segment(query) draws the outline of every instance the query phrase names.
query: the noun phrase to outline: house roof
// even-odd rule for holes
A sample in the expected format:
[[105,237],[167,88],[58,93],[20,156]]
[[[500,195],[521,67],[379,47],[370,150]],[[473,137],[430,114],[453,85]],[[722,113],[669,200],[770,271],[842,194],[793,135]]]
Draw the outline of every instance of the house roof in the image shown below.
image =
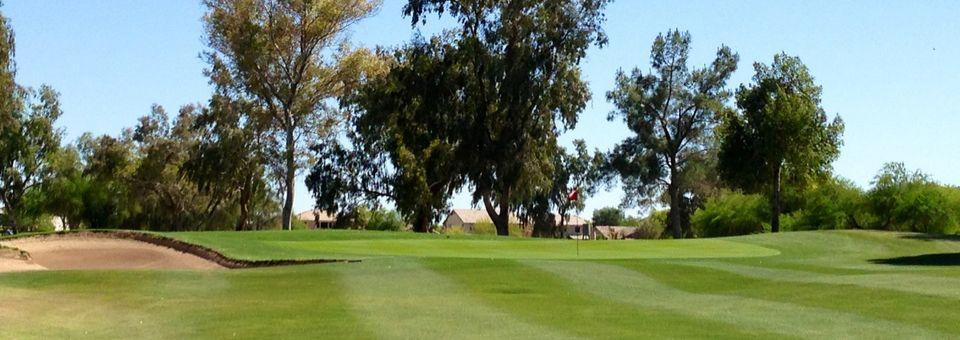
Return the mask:
[[[330,214],[325,211],[317,209],[313,209],[298,213],[296,217],[302,221],[306,221],[311,222],[315,221],[318,215],[320,222],[336,222],[336,214]],[[318,213],[315,216],[314,212]]]
[[[570,226],[585,225],[589,223],[589,221],[578,216],[574,215],[567,215],[567,221],[566,225]],[[557,214],[554,214],[555,222],[556,225],[561,225],[562,220],[561,219],[561,215]]]
[[[448,217],[455,215],[459,216],[463,223],[467,223],[490,222],[491,220],[488,214],[485,210],[473,209],[453,209]],[[576,225],[585,225],[590,222],[578,216],[572,215],[568,215],[567,225],[575,226]],[[510,218],[509,223],[518,224],[520,223],[519,219],[513,214],[510,214]],[[553,213],[556,225],[561,225],[561,218],[559,214],[554,214]]]
[[[457,215],[464,223],[468,223],[491,222],[489,215],[485,210],[473,209],[453,209],[447,218],[450,218],[450,216]],[[509,223],[519,224],[519,220],[514,214],[510,214],[509,219]]]

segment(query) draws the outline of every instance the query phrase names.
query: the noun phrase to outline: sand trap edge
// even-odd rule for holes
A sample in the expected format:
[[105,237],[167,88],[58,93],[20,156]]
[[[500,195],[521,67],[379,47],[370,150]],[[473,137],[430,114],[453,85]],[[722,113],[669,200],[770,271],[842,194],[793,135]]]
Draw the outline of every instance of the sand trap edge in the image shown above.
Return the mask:
[[[213,249],[203,246],[152,233],[144,232],[120,230],[85,230],[81,231],[60,232],[41,234],[18,235],[0,238],[0,241],[9,241],[19,239],[68,238],[77,237],[85,237],[132,240],[151,244],[175,250],[184,253],[190,254],[218,264],[229,269],[238,269],[294,265],[340,263],[353,263],[360,262],[360,260],[339,259],[288,259],[266,260],[250,260],[231,258]],[[22,255],[24,251],[18,249]]]

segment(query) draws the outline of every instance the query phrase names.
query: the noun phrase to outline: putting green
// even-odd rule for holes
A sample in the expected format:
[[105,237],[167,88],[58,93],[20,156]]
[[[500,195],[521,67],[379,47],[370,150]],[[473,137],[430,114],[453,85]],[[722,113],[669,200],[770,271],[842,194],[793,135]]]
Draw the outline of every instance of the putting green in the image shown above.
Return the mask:
[[698,338],[721,339],[770,338],[960,338],[960,255],[960,238],[864,231],[798,232],[717,239],[580,242],[581,256],[577,257],[574,241],[353,231],[168,233],[164,235],[213,248],[230,256],[252,259],[359,258],[362,262],[211,271],[155,270],[119,270],[47,271],[0,274],[0,339],[101,338],[269,338],[281,334],[286,338],[408,339],[413,338],[558,338]]
[[626,242],[606,241],[581,241],[578,246],[577,241],[554,240],[535,242],[517,242],[494,240],[355,240],[333,241],[308,241],[304,242],[288,241],[269,242],[271,246],[315,253],[319,256],[327,255],[340,257],[401,256],[428,257],[473,258],[520,259],[567,259],[571,260],[624,259],[682,258],[711,258],[773,256],[779,254],[777,250],[750,244],[712,239],[680,241],[630,241]]

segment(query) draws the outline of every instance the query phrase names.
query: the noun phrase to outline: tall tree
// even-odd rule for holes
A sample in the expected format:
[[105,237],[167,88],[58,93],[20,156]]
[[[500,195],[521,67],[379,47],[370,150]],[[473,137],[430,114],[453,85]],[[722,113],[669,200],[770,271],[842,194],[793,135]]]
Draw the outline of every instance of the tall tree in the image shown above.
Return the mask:
[[240,94],[263,108],[248,113],[264,114],[263,120],[268,122],[266,155],[270,161],[283,195],[282,224],[287,230],[291,227],[295,180],[298,171],[307,160],[307,147],[319,138],[324,137],[341,118],[338,110],[327,106],[326,101],[342,93],[357,80],[357,68],[361,66],[366,50],[351,50],[344,41],[344,34],[348,27],[371,14],[380,3],[375,0],[204,0],[208,10],[204,18],[208,44],[211,50],[206,54],[212,68],[223,68],[224,81],[235,87]]
[[458,121],[459,84],[465,79],[452,65],[450,54],[454,48],[445,40],[438,37],[428,41],[416,40],[407,46],[396,51],[385,74],[367,77],[368,82],[357,91],[344,97],[342,103],[353,112],[349,140],[353,143],[350,148],[343,147],[334,141],[320,145],[321,156],[307,180],[320,208],[332,211],[365,202],[386,198],[394,202],[398,211],[412,222],[415,232],[427,232],[441,211],[448,209],[448,200],[464,182],[462,164],[456,160],[459,137],[463,130]]
[[130,216],[138,209],[136,201],[129,187],[129,181],[136,168],[136,159],[133,151],[132,132],[126,132],[124,136],[117,138],[105,135],[96,137],[88,133],[82,135],[77,143],[83,165],[84,188],[82,194],[83,210],[81,214],[82,223],[92,228],[119,228],[124,226]]
[[23,229],[24,197],[27,192],[41,183],[49,174],[48,168],[49,158],[59,149],[62,132],[52,126],[61,114],[58,95],[52,88],[45,86],[36,91],[19,85],[15,83],[16,67],[14,60],[15,48],[14,34],[6,17],[0,14],[0,203],[15,229]]
[[457,53],[455,66],[468,75],[456,89],[462,96],[458,107],[463,118],[460,122],[461,142],[458,146],[457,159],[465,166],[467,176],[473,187],[473,200],[481,201],[496,227],[498,235],[508,235],[509,213],[517,206],[515,196],[527,196],[526,192],[550,181],[553,157],[556,147],[556,138],[562,128],[572,128],[590,96],[586,82],[582,79],[579,64],[591,45],[603,46],[607,41],[601,27],[604,20],[602,12],[609,0],[410,0],[404,10],[411,18],[414,25],[423,22],[429,13],[448,14],[454,17],[460,26],[455,30]]
[[645,74],[636,67],[630,75],[618,71],[615,89],[606,95],[616,108],[608,117],[610,121],[620,116],[634,134],[616,146],[610,155],[610,167],[621,176],[629,203],[640,204],[664,195],[670,207],[669,218],[673,238],[683,238],[682,227],[684,193],[694,184],[684,180],[691,177],[687,174],[707,152],[714,127],[731,93],[725,89],[726,82],[737,67],[738,56],[725,46],[720,47],[713,62],[703,68],[692,69],[687,66],[691,38],[689,33],[675,30],[657,36],[650,53],[652,72]]
[[814,79],[799,58],[782,53],[775,55],[772,65],[754,64],[755,73],[752,84],[741,86],[737,92],[737,105],[740,111],[728,114],[721,129],[722,139],[719,155],[719,165],[723,178],[730,183],[746,190],[768,194],[771,201],[771,232],[779,232],[780,222],[782,185],[785,180],[799,186],[813,179],[829,175],[832,163],[839,154],[844,126],[838,115],[831,122],[820,105],[822,88],[814,83]]

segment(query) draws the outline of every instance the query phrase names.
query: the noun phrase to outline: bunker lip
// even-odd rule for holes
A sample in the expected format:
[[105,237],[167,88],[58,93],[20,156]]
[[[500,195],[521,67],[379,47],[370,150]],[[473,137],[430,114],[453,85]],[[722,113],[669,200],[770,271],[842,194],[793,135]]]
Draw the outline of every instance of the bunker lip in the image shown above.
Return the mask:
[[[232,269],[252,268],[278,266],[312,264],[335,263],[348,263],[359,262],[359,260],[335,259],[286,259],[264,260],[251,260],[231,258],[213,249],[204,246],[186,242],[161,235],[146,232],[102,230],[82,231],[26,235],[1,238],[0,242],[29,242],[62,241],[101,239],[123,240],[136,241],[145,243],[192,255],[225,268]],[[31,256],[22,250],[17,250],[26,256]]]

